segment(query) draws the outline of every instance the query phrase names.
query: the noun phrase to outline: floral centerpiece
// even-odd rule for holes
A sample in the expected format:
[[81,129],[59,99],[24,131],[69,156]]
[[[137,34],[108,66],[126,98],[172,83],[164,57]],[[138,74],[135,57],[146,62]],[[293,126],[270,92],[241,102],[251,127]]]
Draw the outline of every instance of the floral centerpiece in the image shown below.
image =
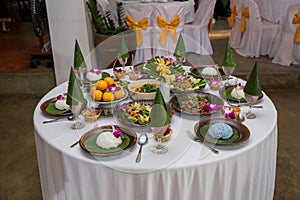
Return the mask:
[[151,76],[159,81],[170,83],[171,81],[175,79],[175,76],[182,74],[186,74],[180,63],[175,60],[177,59],[173,56],[157,56],[155,57],[150,59],[143,67],[141,71]]

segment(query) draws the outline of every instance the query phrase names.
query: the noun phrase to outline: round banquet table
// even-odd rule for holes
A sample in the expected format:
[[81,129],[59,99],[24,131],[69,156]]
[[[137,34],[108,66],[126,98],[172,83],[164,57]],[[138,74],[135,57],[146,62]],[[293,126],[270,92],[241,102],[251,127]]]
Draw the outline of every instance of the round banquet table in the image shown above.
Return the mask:
[[[144,145],[141,162],[137,164],[135,161],[139,147],[137,143],[130,151],[118,156],[104,158],[91,156],[77,145],[73,148],[69,146],[79,140],[84,133],[96,127],[109,124],[120,124],[115,118],[110,116],[101,116],[97,122],[88,124],[81,130],[71,130],[72,121],[62,121],[44,125],[42,121],[54,118],[44,114],[39,108],[43,102],[67,91],[67,81],[48,92],[40,101],[36,107],[33,118],[37,154],[43,199],[60,199],[78,199],[82,200],[105,199],[142,199],[175,200],[192,199],[217,200],[226,199],[234,200],[273,199],[275,180],[277,145],[277,112],[272,102],[265,93],[259,105],[263,105],[263,109],[255,109],[256,119],[246,119],[243,124],[249,128],[250,138],[244,143],[228,147],[215,146],[220,150],[220,154],[213,154],[204,145],[192,141],[186,134],[187,129],[193,132],[194,125],[200,120],[197,118],[181,115],[177,111],[172,118],[172,124],[173,134],[167,144],[169,151],[165,154],[152,154],[151,149],[155,142],[150,132],[148,145]],[[208,85],[203,91],[219,95],[217,91],[209,90]],[[137,135],[140,135],[143,131],[135,128]],[[246,112],[248,108],[242,106],[242,112]]]

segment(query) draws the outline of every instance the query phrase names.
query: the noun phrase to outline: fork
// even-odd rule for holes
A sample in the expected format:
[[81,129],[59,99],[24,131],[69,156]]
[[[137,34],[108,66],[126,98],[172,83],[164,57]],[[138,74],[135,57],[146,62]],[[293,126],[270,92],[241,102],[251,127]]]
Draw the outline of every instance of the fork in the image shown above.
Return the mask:
[[209,145],[198,137],[193,135],[191,131],[190,130],[186,131],[186,132],[189,138],[191,138],[193,141],[198,142],[204,145],[205,146],[214,153],[217,154],[219,153],[219,151]]
[[250,106],[252,108],[263,108],[263,106],[259,105],[250,105],[247,103],[241,103],[237,104],[231,103],[228,99],[227,101],[228,105],[236,107],[246,106]]

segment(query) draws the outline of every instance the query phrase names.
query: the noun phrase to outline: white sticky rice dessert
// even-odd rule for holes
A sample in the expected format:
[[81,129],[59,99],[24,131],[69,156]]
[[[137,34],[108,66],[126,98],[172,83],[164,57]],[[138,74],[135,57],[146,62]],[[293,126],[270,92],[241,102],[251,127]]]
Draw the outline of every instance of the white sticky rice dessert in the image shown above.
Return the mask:
[[92,72],[88,72],[86,76],[89,81],[97,81],[101,79],[102,78],[102,74],[100,72],[99,74]]
[[122,141],[121,137],[117,138],[114,136],[112,131],[105,131],[98,135],[96,142],[97,146],[101,147],[102,148],[107,149],[114,148],[118,146],[122,143]]
[[245,95],[242,87],[238,86],[234,88],[231,93],[231,96],[237,99],[244,99],[245,97]]
[[66,104],[66,99],[62,99],[64,100],[57,100],[55,103],[55,105],[56,109],[61,110],[68,110],[69,109],[69,105]]
[[216,69],[212,67],[206,67],[202,70],[201,74],[203,75],[214,76],[218,75],[218,73]]
[[233,135],[233,131],[231,127],[231,126],[227,125],[229,124],[219,122],[214,124],[209,128],[208,133],[211,137],[218,139],[228,139]]

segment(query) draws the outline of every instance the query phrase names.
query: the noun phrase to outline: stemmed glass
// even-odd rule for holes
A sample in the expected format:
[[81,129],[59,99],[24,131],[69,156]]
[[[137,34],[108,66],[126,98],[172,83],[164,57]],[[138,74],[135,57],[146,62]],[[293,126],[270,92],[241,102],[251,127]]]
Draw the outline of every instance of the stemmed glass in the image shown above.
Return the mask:
[[161,141],[162,139],[163,134],[167,131],[168,125],[160,127],[151,127],[151,129],[153,133],[154,137],[156,137],[158,142],[158,144],[151,149],[153,153],[160,154],[166,153],[168,150],[168,148],[164,145],[163,145]]
[[84,94],[87,93],[87,87],[84,82],[85,82],[86,77],[87,73],[87,68],[85,67],[80,67],[76,69],[74,69],[74,70],[76,77],[80,82],[80,86],[82,91]]
[[256,114],[253,112],[252,111],[252,104],[256,103],[259,97],[260,96],[255,96],[245,93],[245,98],[247,102],[249,105],[249,109],[247,113],[246,114],[246,118],[251,119],[252,119],[256,118]]
[[127,57],[123,58],[121,57],[119,57],[117,58],[119,62],[122,66],[122,69],[125,70],[125,65],[127,62],[128,58]]
[[226,81],[225,85],[230,85],[229,82],[229,76],[232,75],[233,71],[234,73],[235,67],[228,67],[222,66],[222,69],[226,77],[225,76]]
[[78,115],[79,117],[79,115],[85,106],[86,103],[80,103],[77,105],[71,105],[70,107],[71,113],[72,111],[74,123],[72,124],[71,128],[76,130],[79,129],[83,128],[85,125],[84,121],[82,119],[80,122]]

